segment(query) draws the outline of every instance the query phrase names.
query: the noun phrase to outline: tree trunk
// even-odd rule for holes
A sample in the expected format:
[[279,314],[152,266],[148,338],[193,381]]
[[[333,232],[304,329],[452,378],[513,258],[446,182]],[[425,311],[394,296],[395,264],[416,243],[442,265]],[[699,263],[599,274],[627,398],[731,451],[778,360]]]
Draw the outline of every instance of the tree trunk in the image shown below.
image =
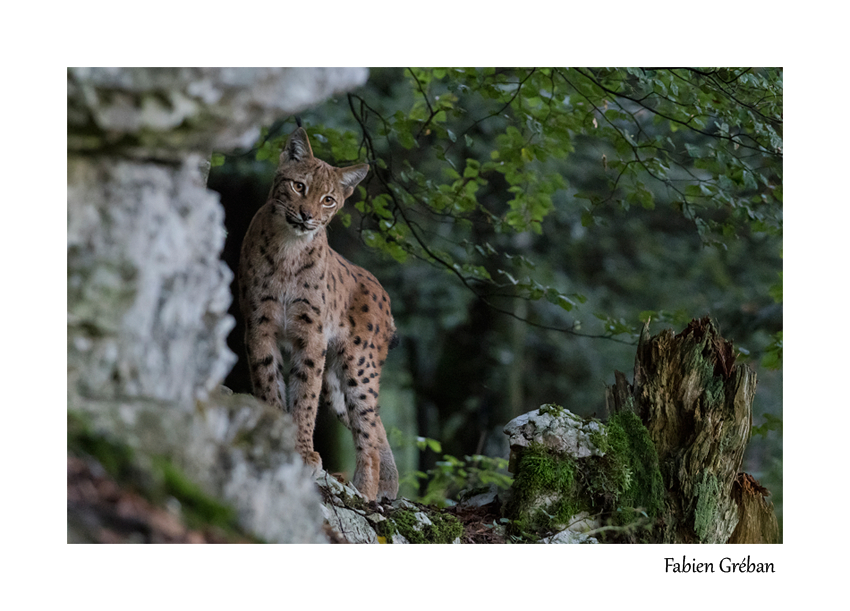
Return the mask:
[[[750,477],[739,473],[752,422],[752,407],[756,386],[756,375],[747,365],[736,365],[732,343],[720,337],[713,322],[708,317],[693,321],[678,336],[668,329],[649,339],[646,325],[637,350],[633,383],[629,385],[622,373],[616,371],[615,384],[607,390],[608,411],[632,410],[639,416],[647,428],[657,450],[660,468],[667,492],[665,508],[655,539],[663,543],[778,542],[778,529],[772,506],[763,499],[767,491]],[[736,530],[739,521],[747,527]]]

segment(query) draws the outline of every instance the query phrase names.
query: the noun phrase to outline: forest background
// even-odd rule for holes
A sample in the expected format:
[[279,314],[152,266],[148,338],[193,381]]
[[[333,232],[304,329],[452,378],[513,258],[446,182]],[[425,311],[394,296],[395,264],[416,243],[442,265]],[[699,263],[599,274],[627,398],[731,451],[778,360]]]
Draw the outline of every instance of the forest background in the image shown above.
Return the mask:
[[[554,402],[580,415],[605,419],[604,386],[613,383],[614,370],[631,372],[639,329],[648,320],[653,334],[668,326],[680,332],[690,319],[710,315],[760,380],[754,406],[754,435],[742,466],[770,490],[781,521],[782,509],[782,68],[666,69],[387,69],[372,69],[366,85],[300,115],[316,156],[340,167],[368,160],[373,169],[328,229],[332,248],[375,274],[390,294],[402,344],[390,354],[381,381],[381,408],[403,480],[402,496],[449,503],[463,486],[504,482],[508,443],[501,429],[512,417]],[[208,186],[221,194],[229,234],[222,258],[235,270],[241,241],[252,215],[265,201],[281,145],[297,124],[292,116],[267,127],[252,150],[214,157]],[[316,443],[328,470],[352,474],[351,435],[323,409]],[[230,310],[238,322],[228,341],[239,361],[225,383],[236,392],[250,392],[242,342],[241,316],[235,303]]]

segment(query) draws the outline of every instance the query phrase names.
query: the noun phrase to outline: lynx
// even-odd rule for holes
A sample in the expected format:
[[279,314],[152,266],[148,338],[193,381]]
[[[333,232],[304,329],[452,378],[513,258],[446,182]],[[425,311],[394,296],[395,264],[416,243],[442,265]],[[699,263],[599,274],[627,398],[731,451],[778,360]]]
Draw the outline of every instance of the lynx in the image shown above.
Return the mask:
[[245,342],[254,396],[278,408],[287,409],[286,386],[281,348],[291,355],[288,377],[289,407],[297,427],[297,448],[306,463],[318,469],[323,464],[312,443],[319,400],[332,408],[340,420],[352,431],[356,450],[356,467],[352,482],[369,500],[397,497],[398,472],[378,410],[379,379],[388,351],[398,343],[388,295],[372,274],[348,261],[329,247],[325,228],[367,173],[368,164],[336,168],[314,157],[306,132],[300,127],[292,133],[282,151],[267,202],[256,212],[243,241],[239,269],[239,302],[246,323]]

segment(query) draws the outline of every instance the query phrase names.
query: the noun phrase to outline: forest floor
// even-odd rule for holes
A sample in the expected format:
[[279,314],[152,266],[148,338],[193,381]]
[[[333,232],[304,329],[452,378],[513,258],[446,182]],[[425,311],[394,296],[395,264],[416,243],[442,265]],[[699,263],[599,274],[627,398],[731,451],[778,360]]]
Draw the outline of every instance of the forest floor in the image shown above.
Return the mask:
[[461,538],[461,543],[468,544],[494,544],[505,543],[504,528],[497,528],[501,515],[497,501],[480,507],[470,507],[458,505],[445,509],[445,513],[455,516],[463,525],[463,534]]

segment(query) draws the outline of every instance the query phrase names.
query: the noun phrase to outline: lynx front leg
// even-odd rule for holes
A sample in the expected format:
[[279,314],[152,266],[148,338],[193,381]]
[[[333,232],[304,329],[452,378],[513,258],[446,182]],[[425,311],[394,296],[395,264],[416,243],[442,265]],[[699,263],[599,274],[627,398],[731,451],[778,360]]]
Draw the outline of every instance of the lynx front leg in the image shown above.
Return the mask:
[[275,313],[271,311],[265,313],[261,312],[246,320],[245,342],[254,396],[277,408],[285,411],[285,384],[280,370],[282,366],[282,360],[276,337],[276,331],[271,321],[275,319]]
[[322,335],[313,334],[312,338],[296,337],[293,342],[292,367],[290,372],[289,383],[291,412],[297,428],[296,448],[306,463],[318,470],[322,467],[321,457],[314,449],[313,440],[317,411],[322,384],[326,346]]

